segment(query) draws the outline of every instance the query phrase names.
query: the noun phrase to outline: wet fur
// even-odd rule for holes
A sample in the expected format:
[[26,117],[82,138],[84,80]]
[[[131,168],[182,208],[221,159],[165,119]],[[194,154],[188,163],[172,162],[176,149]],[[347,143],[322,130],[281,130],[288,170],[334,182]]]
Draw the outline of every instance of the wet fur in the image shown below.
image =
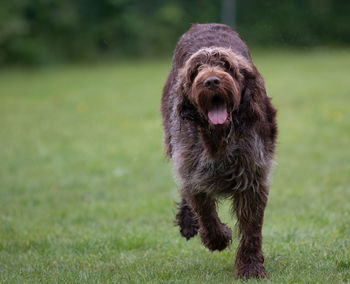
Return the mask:
[[[216,211],[217,198],[230,198],[232,202],[232,211],[236,214],[241,238],[235,263],[239,278],[265,277],[265,271],[263,266],[262,241],[261,233],[265,206],[268,198],[270,170],[273,162],[275,143],[277,134],[276,113],[265,90],[263,78],[253,64],[246,45],[231,28],[220,24],[205,24],[203,25],[193,25],[189,31],[182,36],[176,47],[171,71],[164,86],[161,105],[164,130],[164,143],[167,156],[172,159],[182,199],[176,219],[182,235],[188,240],[199,232],[202,243],[211,250],[223,250],[229,245],[232,235],[230,229],[220,221]],[[212,125],[208,120],[207,113],[211,106],[213,99],[218,93],[227,107],[229,114],[228,121],[219,125]],[[221,81],[220,87],[215,90],[205,88],[203,83],[206,77],[216,75]]]

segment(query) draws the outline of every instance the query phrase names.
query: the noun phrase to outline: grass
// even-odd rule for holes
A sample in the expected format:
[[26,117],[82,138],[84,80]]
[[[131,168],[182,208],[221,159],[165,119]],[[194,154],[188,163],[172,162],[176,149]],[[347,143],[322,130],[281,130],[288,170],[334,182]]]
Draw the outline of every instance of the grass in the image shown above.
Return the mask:
[[[177,228],[173,227],[174,201],[178,200],[177,189],[171,174],[171,165],[163,156],[159,104],[162,85],[170,68],[170,60],[158,61],[124,62],[93,66],[62,66],[36,70],[14,69],[3,71],[0,80],[0,282],[117,283],[160,282],[187,283],[226,283],[238,281],[232,269],[237,244],[237,240],[226,251],[210,253],[200,244],[198,237],[188,242],[179,235]],[[347,49],[330,51],[276,52],[257,52],[254,57],[255,63],[264,76],[268,91],[278,109],[279,136],[275,168],[263,233],[266,268],[270,278],[262,282],[289,283],[329,283],[350,281],[350,119],[350,90],[349,85],[350,53]],[[224,202],[220,208],[221,217],[233,228],[235,222],[230,216],[228,203]]]

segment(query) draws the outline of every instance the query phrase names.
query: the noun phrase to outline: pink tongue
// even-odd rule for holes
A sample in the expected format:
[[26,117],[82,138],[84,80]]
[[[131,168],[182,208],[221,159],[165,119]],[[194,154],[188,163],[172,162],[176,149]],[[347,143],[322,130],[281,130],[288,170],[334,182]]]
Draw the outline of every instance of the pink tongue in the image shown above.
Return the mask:
[[216,106],[208,112],[208,116],[211,123],[215,125],[219,124],[223,124],[227,119],[228,116],[226,108],[224,105],[218,105],[220,106]]

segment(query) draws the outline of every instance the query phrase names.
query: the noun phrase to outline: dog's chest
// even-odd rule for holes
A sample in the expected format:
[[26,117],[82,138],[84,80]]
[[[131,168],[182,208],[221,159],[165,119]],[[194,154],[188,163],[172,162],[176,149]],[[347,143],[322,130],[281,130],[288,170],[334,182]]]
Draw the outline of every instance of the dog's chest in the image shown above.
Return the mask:
[[243,191],[249,189],[256,190],[260,181],[266,177],[267,164],[265,162],[263,151],[259,148],[259,144],[249,149],[233,149],[223,154],[219,159],[210,158],[202,151],[194,149],[187,149],[182,148],[181,151],[175,151],[173,158],[174,164],[174,168],[177,178],[181,186],[193,191],[222,194],[229,194],[236,190]]

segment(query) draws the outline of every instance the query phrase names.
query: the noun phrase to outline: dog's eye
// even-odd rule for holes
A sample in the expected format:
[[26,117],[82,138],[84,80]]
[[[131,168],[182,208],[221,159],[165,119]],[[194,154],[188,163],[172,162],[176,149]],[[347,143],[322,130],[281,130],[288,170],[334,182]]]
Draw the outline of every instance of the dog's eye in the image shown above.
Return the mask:
[[225,70],[229,71],[233,71],[232,70],[230,63],[226,61],[224,61],[223,68],[224,66]]
[[191,72],[190,77],[191,82],[193,82],[198,73],[197,67],[196,69]]

